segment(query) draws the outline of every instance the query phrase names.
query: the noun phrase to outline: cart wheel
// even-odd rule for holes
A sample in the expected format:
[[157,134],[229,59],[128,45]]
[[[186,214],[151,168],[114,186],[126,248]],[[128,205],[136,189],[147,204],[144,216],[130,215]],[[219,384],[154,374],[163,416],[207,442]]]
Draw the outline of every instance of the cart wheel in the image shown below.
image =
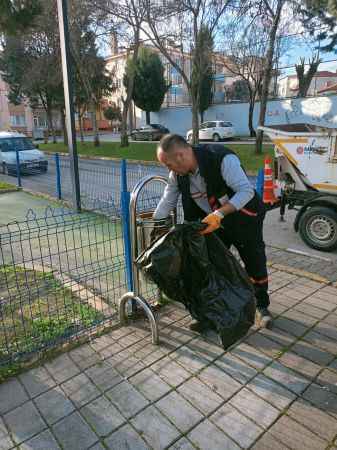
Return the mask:
[[326,207],[315,206],[306,210],[301,217],[299,223],[299,232],[304,242],[312,248],[323,251],[329,252],[337,248],[337,212],[330,208]]

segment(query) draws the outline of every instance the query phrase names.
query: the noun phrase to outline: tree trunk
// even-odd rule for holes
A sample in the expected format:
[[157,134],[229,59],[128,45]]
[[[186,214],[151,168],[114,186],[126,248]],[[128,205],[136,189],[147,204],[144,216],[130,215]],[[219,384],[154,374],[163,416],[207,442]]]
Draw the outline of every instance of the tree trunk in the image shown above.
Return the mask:
[[312,78],[307,78],[304,74],[304,76],[303,80],[298,79],[299,83],[299,91],[297,97],[306,97],[312,80]]
[[[259,126],[264,126],[267,106],[269,87],[270,82],[272,73],[274,52],[275,48],[276,35],[280,20],[282,10],[285,0],[278,0],[276,11],[271,30],[269,38],[269,43],[266,57],[266,61],[264,74],[262,82],[262,91],[260,103]],[[262,148],[263,132],[258,129],[256,140],[256,154],[262,154]]]
[[99,135],[97,123],[96,110],[96,105],[94,105],[93,118],[92,122],[93,122],[94,140],[94,145],[95,147],[99,147],[100,145]]
[[60,108],[61,119],[61,123],[63,134],[64,144],[67,145],[68,145],[68,138],[66,125],[65,121],[65,117],[64,108],[62,108],[64,107]]
[[192,97],[192,124],[193,134],[192,143],[193,145],[197,145],[199,142],[199,116],[197,99],[193,99]]
[[126,100],[125,102],[123,101],[122,121],[121,122],[121,132],[120,137],[121,141],[121,147],[128,147],[129,143],[128,141],[127,126],[128,106]]
[[55,131],[52,118],[52,111],[50,105],[47,105],[47,111],[46,111],[48,126],[48,132],[52,133],[53,143],[57,143]]
[[249,103],[249,110],[248,121],[248,125],[250,133],[250,137],[255,137],[256,135],[256,134],[253,123],[253,118],[255,103],[255,97],[250,96]]
[[150,125],[150,111],[146,111],[146,124],[149,125]]
[[132,103],[131,101],[130,107],[128,113],[128,129],[131,131],[134,127],[134,120],[132,107]]
[[80,113],[80,110],[78,114],[79,119],[79,123],[80,139],[81,143],[84,143],[84,139],[83,122],[83,114]]
[[200,112],[200,122],[203,123],[204,119],[204,111]]
[[49,141],[49,126],[46,130],[45,128],[43,132],[44,140],[44,144],[47,144]]
[[[123,102],[123,106],[121,126],[121,147],[128,147],[129,144],[128,139],[127,127],[128,113],[131,104],[133,92],[134,82],[134,73],[130,73],[128,79],[128,84],[126,90],[126,98],[122,100]],[[134,43],[132,59],[135,64],[138,57],[139,43],[139,34],[140,30],[139,28],[134,31]]]

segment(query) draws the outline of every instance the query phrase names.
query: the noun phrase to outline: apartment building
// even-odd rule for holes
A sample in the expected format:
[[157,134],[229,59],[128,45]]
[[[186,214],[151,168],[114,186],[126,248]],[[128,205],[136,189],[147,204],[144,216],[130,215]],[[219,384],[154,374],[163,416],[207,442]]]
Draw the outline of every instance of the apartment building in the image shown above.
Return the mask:
[[[308,91],[307,96],[315,96],[320,94],[328,88],[333,85],[337,83],[337,69],[336,72],[330,71],[317,71],[310,84]],[[294,97],[298,95],[298,83],[297,74],[288,75],[280,79],[278,83],[278,96],[283,98],[290,97]]]

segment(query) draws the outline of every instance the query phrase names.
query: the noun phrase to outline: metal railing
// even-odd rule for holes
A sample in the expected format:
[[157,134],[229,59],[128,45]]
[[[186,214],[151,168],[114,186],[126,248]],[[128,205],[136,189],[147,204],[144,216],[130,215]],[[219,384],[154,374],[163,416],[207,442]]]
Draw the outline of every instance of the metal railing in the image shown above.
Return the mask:
[[[110,207],[112,213],[119,216],[120,204],[120,196],[121,174],[119,161],[79,158],[79,172],[82,204],[85,209],[95,210]],[[38,168],[30,167],[29,170],[25,169],[21,163],[20,156],[20,152],[17,152],[17,160],[16,167],[13,167],[9,175],[0,173],[0,181],[5,181],[16,184],[20,187],[38,193],[46,194],[59,200],[72,201],[72,187],[69,156],[61,154],[46,155],[48,162],[47,172]],[[167,176],[168,172],[165,168],[155,164],[147,164],[128,162],[127,181],[129,189],[133,188],[141,178],[153,174]]]
[[[0,226],[0,366],[90,333],[94,333],[98,327],[126,322],[126,306],[130,299],[145,309],[151,323],[153,343],[159,342],[154,313],[150,307],[158,300],[158,289],[152,284],[141,278],[134,263],[142,249],[138,243],[139,231],[154,224],[151,218],[144,218],[144,212],[154,211],[167,183],[162,175],[149,175],[139,181],[140,172],[128,169],[124,160],[115,181],[114,188],[120,182],[120,198],[113,192],[115,200],[104,202],[93,199],[94,204],[91,211],[76,213],[67,208],[47,208],[43,215],[36,215],[31,209],[23,220]],[[135,185],[131,196],[128,190]]]
[[38,217],[30,210],[25,220],[8,224],[0,227],[0,365],[21,357],[53,346],[60,342],[73,339],[106,322],[117,321],[118,300],[126,288],[125,263],[121,220],[110,215],[108,210],[99,215],[91,212],[78,214],[67,210],[55,210],[48,207],[43,217]]
[[[0,366],[9,362],[54,346],[61,342],[69,341],[96,331],[98,327],[113,323],[118,325],[118,315],[123,324],[126,319],[126,305],[137,303],[143,307],[148,315],[152,328],[153,343],[158,343],[158,333],[154,314],[151,307],[160,297],[157,287],[142,278],[135,266],[135,260],[149,243],[149,232],[153,226],[168,226],[152,221],[152,214],[162,195],[166,184],[165,171],[157,166],[146,168],[123,161],[121,166],[100,167],[95,176],[113,171],[106,184],[107,192],[88,195],[86,205],[90,211],[76,213],[66,208],[47,208],[43,216],[38,216],[31,209],[24,220],[0,226]],[[64,191],[66,171],[62,168],[59,180],[55,176],[56,186]],[[178,221],[181,221],[181,208],[178,203]],[[59,164],[61,168],[65,160],[60,157]],[[172,217],[172,224],[177,219],[175,214]],[[55,174],[51,165],[49,174]]]

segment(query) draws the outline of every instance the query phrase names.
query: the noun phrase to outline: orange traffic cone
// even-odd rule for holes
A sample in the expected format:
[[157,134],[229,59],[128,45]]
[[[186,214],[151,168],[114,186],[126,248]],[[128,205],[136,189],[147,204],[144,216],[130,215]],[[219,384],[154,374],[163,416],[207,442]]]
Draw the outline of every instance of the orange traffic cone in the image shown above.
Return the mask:
[[264,163],[264,182],[263,197],[263,201],[264,203],[273,205],[273,204],[278,202],[278,200],[274,192],[274,186],[272,169],[271,167],[272,161],[270,157],[266,157]]

